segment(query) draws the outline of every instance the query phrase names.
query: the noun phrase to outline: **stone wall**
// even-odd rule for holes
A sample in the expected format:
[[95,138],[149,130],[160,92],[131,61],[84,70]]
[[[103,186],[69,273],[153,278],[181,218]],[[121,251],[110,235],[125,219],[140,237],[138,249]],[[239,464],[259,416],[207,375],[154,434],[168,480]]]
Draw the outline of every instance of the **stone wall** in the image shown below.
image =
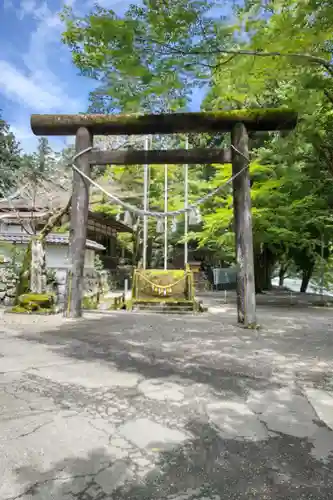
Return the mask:
[[[18,280],[18,274],[10,263],[7,263],[0,266],[0,305],[9,306],[14,305],[16,291],[16,287]],[[108,271],[103,271],[98,274],[94,268],[84,270],[84,295],[89,296],[96,296],[99,292],[100,294],[107,293],[110,288],[110,279]],[[55,293],[56,297],[56,302],[61,310],[65,300],[67,275],[68,269],[66,268],[55,269],[55,283],[47,286],[47,291]]]
[[[99,293],[101,294],[109,292],[109,275],[107,271],[103,271],[98,274],[95,269],[91,268],[89,269],[85,269],[84,274],[84,296],[95,296]],[[56,269],[56,276],[57,284],[56,289],[57,297],[57,301],[60,306],[64,304],[66,291],[67,269]]]
[[15,297],[16,293],[16,287],[18,279],[18,275],[15,271],[11,265],[4,265],[0,267],[0,305],[10,306],[14,304]]

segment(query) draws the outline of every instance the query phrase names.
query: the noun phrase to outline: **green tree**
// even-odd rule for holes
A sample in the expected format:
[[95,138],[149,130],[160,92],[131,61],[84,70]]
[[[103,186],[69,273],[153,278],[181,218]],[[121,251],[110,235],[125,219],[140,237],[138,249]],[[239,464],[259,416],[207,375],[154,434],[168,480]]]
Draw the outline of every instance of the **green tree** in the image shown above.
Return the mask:
[[123,16],[119,16],[112,10],[96,6],[91,13],[83,18],[76,16],[72,10],[66,8],[62,14],[66,24],[66,30],[63,34],[63,41],[71,50],[74,64],[79,68],[82,74],[97,79],[101,84],[91,95],[91,109],[98,112],[152,110],[158,111],[182,108],[186,103],[194,87],[209,81],[217,54],[211,50],[211,44],[218,39],[221,47],[229,46],[232,36],[232,29],[211,14],[216,1],[200,0],[167,0],[161,1],[145,0],[139,5],[131,5]]
[[[256,161],[251,165],[254,238],[257,290],[269,288],[271,275],[277,263],[284,268],[287,262],[294,261],[303,276],[302,290],[304,292],[314,269],[314,265],[321,247],[320,242],[323,227],[329,227],[332,199],[331,193],[332,171],[331,153],[332,149],[332,113],[327,107],[325,97],[319,90],[313,99],[304,102],[299,124],[296,130],[288,134],[268,134],[250,137],[252,156]],[[220,107],[222,102],[227,102],[230,107],[245,106],[251,101],[255,100],[255,88],[248,87],[246,96],[236,95],[233,87],[224,76],[223,85],[216,79],[216,85],[204,104],[212,109]],[[221,244],[226,245],[226,238],[231,242],[229,233],[223,232],[229,224],[232,212],[217,207],[216,212],[209,215],[201,241],[214,239],[219,230],[223,234]],[[294,90],[282,83],[266,96],[269,105],[274,101],[284,105],[289,102],[290,92],[294,95]],[[326,231],[326,250],[332,237],[331,231]],[[246,98],[246,102],[240,100]]]
[[[178,109],[186,104],[194,87],[210,81],[210,89],[204,103],[204,109],[287,106],[299,111],[300,118],[297,130],[289,134],[252,134],[250,138],[252,153],[251,173],[255,256],[257,290],[269,288],[272,274],[276,267],[285,268],[292,260],[303,276],[302,290],[306,288],[317,259],[322,233],[325,232],[325,255],[329,254],[332,237],[330,227],[333,123],[332,118],[332,6],[328,1],[300,0],[280,0],[275,3],[246,0],[233,19],[211,17],[212,2],[182,0],[178,2],[160,2],[144,1],[142,6],[131,6],[123,17],[119,17],[112,11],[96,7],[86,18],[77,18],[69,9],[62,14],[67,26],[62,40],[71,48],[74,62],[84,75],[92,76],[103,83],[91,96],[91,110],[101,112],[151,110],[156,111]],[[200,244],[211,249],[225,260],[232,260],[234,253],[231,189],[227,188],[203,206],[204,230],[193,234]],[[192,177],[196,194],[203,193],[209,187],[217,186],[231,174],[231,168],[206,166]],[[126,189],[134,190],[142,187],[142,170],[127,169],[125,173],[117,172],[119,183]],[[151,203],[160,206],[162,179],[159,169],[156,173],[152,167]],[[217,135],[198,137],[199,142],[209,144],[227,144],[226,140]],[[175,195],[175,206],[180,202]]]
[[1,171],[0,194],[1,199],[14,189],[16,184],[17,174],[21,167],[20,149],[19,144],[15,138],[14,134],[10,130],[8,123],[1,118],[1,112],[0,115],[0,161]]
[[[242,8],[238,8],[235,26],[243,36],[234,40],[233,48],[216,48],[220,55],[213,76],[213,83],[204,103],[205,109],[284,106],[291,107],[299,112],[299,124],[296,131],[278,138],[274,133],[251,136],[252,157],[266,172],[255,173],[252,165],[252,190],[256,277],[258,289],[269,287],[269,277],[277,261],[284,272],[289,262],[294,262],[303,279],[301,290],[305,291],[321,249],[322,234],[325,233],[325,256],[329,256],[329,249],[332,236],[330,225],[333,146],[332,139],[332,43],[333,11],[330,2],[322,2],[285,0],[273,2],[246,1]],[[219,233],[222,245],[233,244],[233,239],[228,231],[232,214],[225,209],[218,208],[205,219],[205,230],[199,238],[201,242],[214,240]]]

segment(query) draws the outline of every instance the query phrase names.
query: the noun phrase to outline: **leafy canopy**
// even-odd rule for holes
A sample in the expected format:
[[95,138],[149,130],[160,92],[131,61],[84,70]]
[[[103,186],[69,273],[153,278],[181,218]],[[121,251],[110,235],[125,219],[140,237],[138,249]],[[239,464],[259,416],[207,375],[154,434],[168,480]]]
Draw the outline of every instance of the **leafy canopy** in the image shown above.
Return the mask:
[[14,135],[11,131],[8,123],[1,118],[1,112],[0,115],[0,166],[1,170],[0,193],[0,197],[2,198],[15,187],[16,183],[17,174],[21,166],[20,149],[19,144]]
[[91,94],[91,109],[97,112],[151,110],[157,111],[179,109],[185,106],[193,87],[210,78],[215,52],[211,50],[211,44],[218,36],[224,46],[229,43],[232,33],[227,26],[222,28],[221,21],[212,16],[212,9],[215,5],[215,1],[201,0],[144,0],[141,5],[131,5],[124,16],[119,16],[112,10],[96,6],[90,14],[83,18],[76,16],[72,10],[67,7],[61,15],[66,24],[66,30],[63,34],[63,41],[71,50],[74,64],[79,68],[82,74],[97,79],[100,83],[98,89]]

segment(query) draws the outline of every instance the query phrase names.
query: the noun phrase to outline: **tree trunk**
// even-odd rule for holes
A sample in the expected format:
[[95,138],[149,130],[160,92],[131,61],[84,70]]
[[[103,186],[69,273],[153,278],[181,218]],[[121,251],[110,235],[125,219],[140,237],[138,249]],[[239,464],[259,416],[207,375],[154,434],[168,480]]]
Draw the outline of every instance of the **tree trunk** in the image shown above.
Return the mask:
[[287,266],[281,264],[279,272],[279,287],[283,287],[284,283],[285,275],[287,271]]
[[45,242],[46,238],[53,228],[59,224],[63,216],[68,213],[71,201],[71,197],[65,206],[54,211],[50,216],[47,222],[37,237],[31,239],[25,254],[19,277],[19,282],[17,286],[17,293],[16,302],[21,294],[30,292],[37,293],[44,293],[46,289],[46,274],[45,251]]
[[132,266],[137,267],[139,262],[141,258],[141,247],[140,240],[142,228],[139,221],[137,224],[136,230],[132,232],[132,244],[133,248],[132,257]]
[[272,272],[275,261],[274,255],[267,247],[263,246],[260,250],[257,248],[254,254],[255,270],[255,281],[256,293],[261,293],[266,290],[272,290],[272,285],[271,280]]
[[264,262],[264,280],[263,289],[268,291],[272,289],[272,283],[271,281],[273,268],[275,263],[275,257],[272,251],[268,248],[264,246],[263,256]]
[[31,259],[30,282],[30,292],[37,294],[41,294],[45,292],[46,288],[46,271],[45,254],[43,242],[42,240],[34,237],[31,241]]
[[255,283],[255,292],[258,294],[262,293],[264,288],[264,271],[262,259],[262,251],[257,249],[254,253],[254,261]]
[[152,264],[153,250],[153,242],[151,238],[148,238],[147,245],[147,268],[151,268]]
[[30,292],[30,285],[31,263],[31,239],[28,244],[26,252],[25,252],[22,264],[20,268],[18,283],[17,282],[16,290],[15,305],[17,305],[19,297],[23,294]]
[[314,268],[314,264],[310,264],[308,267],[308,268],[302,270],[302,281],[300,289],[301,294],[302,293],[306,293],[309,283],[313,273]]

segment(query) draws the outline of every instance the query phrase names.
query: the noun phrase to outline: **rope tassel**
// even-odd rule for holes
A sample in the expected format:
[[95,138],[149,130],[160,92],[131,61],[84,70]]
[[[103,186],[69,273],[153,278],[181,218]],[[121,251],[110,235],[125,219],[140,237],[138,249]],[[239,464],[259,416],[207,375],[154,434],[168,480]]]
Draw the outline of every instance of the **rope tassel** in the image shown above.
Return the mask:
[[132,221],[133,223],[131,214],[128,210],[127,212],[126,210],[124,220],[124,224],[130,227],[132,226]]
[[159,233],[163,233],[164,231],[164,223],[162,219],[160,218],[158,218],[157,223],[156,232]]
[[201,213],[199,208],[197,207],[195,210],[196,217],[197,223],[198,224],[200,224],[202,221]]

